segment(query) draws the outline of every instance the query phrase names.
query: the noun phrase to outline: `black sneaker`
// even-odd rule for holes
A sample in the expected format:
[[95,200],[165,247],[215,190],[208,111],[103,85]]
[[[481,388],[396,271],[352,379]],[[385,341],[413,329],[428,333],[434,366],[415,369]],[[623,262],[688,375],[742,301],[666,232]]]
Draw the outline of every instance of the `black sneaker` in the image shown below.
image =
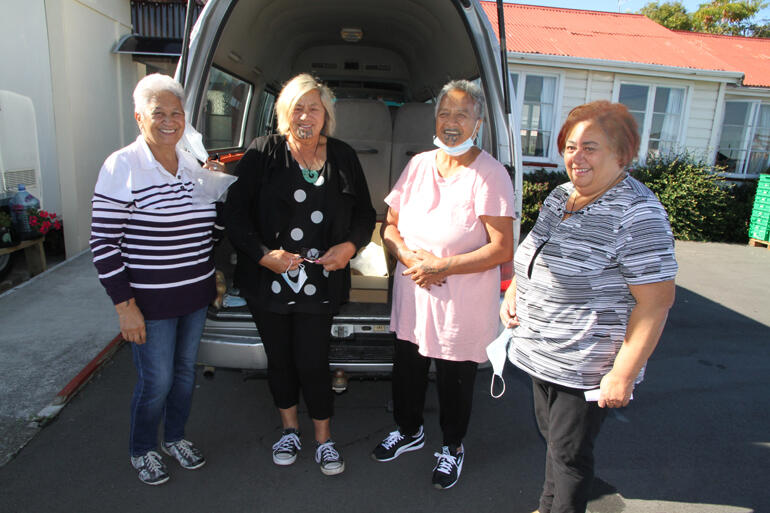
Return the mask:
[[344,472],[345,464],[343,459],[338,451],[336,450],[334,442],[331,439],[326,442],[321,444],[317,444],[315,456],[315,460],[320,466],[321,472],[325,475],[335,475]]
[[293,428],[288,428],[283,431],[283,434],[279,441],[273,445],[273,462],[278,465],[284,466],[293,464],[296,461],[298,452],[301,450],[301,445],[299,437],[299,432]]
[[442,453],[433,453],[438,459],[434,468],[432,480],[435,488],[440,489],[446,489],[450,488],[456,484],[460,475],[464,458],[464,448],[461,443],[459,452],[456,452],[456,446],[442,446]]
[[417,450],[423,447],[425,439],[423,426],[420,426],[419,430],[414,436],[405,436],[398,430],[392,432],[379,444],[375,448],[371,454],[371,456],[375,461],[384,462],[390,461],[396,458],[401,454],[405,452]]
[[165,442],[160,446],[163,452],[175,458],[183,468],[190,470],[197,469],[205,465],[206,461],[200,450],[190,441],[184,439],[174,442]]
[[149,485],[159,485],[164,483],[170,479],[165,465],[162,461],[161,456],[155,451],[150,451],[144,455],[136,457],[131,457],[131,464],[138,472],[138,476],[141,481]]

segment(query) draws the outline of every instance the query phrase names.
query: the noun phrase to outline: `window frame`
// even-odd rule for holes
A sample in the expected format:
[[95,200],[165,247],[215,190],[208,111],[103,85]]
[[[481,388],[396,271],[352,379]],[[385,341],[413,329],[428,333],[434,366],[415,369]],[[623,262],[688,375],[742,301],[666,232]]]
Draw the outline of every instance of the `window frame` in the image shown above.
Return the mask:
[[[750,111],[747,117],[750,123],[743,125],[744,133],[740,151],[744,155],[739,159],[740,165],[736,165],[736,170],[740,169],[743,171],[727,171],[719,173],[726,178],[751,179],[758,178],[761,173],[747,173],[746,169],[750,161],[751,149],[752,143],[758,126],[760,113],[762,107],[770,108],[770,98],[755,98],[731,97],[724,99],[724,103],[722,107],[722,119],[719,125],[719,129],[713,161],[715,165],[718,154],[721,147],[722,136],[724,132],[724,126],[728,103],[745,103],[750,104]],[[770,157],[766,165],[770,167]],[[745,130],[748,128],[752,130]]]
[[[519,123],[517,130],[518,142],[522,150],[522,157],[525,166],[549,165],[560,161],[556,140],[561,126],[559,122],[561,113],[565,73],[553,70],[544,71],[511,67],[509,73],[514,92],[515,102],[514,107]],[[545,154],[541,156],[528,155],[524,154],[521,135],[523,118],[524,98],[523,93],[527,76],[534,76],[551,78],[555,79],[552,117],[549,128],[551,133],[549,144],[544,150]]]
[[680,89],[684,91],[684,95],[679,125],[676,137],[677,143],[674,149],[675,153],[686,149],[686,141],[689,116],[693,85],[689,83],[647,80],[639,80],[628,78],[616,78],[613,88],[612,101],[618,103],[620,96],[620,90],[623,85],[649,87],[644,115],[644,126],[640,127],[640,145],[637,160],[639,165],[644,165],[649,154],[650,138],[654,113],[655,98],[658,87],[673,89]]
[[206,147],[207,151],[212,152],[225,153],[229,151],[235,151],[243,148],[246,143],[247,128],[251,120],[251,103],[254,97],[256,89],[256,84],[240,75],[215,64],[212,64],[206,78],[206,87],[202,88],[201,116],[199,118],[206,124],[205,104],[207,100],[207,95],[210,90],[211,70],[215,70],[219,72],[239,80],[249,86],[248,94],[244,102],[243,114],[241,121],[240,133],[238,135],[238,144],[220,148],[213,148]]

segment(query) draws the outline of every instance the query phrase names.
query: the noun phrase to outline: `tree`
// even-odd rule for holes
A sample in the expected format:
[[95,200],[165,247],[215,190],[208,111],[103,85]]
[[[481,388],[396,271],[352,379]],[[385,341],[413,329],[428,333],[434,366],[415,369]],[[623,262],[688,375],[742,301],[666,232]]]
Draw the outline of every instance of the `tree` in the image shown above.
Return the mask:
[[761,31],[764,26],[752,24],[750,20],[763,8],[767,6],[767,2],[760,0],[744,0],[740,1],[720,0],[714,0],[708,3],[701,4],[699,8],[692,16],[694,29],[700,32],[729,35],[754,36],[756,32]]
[[656,1],[647,3],[639,12],[656,22],[672,30],[685,30],[718,34],[747,36],[752,37],[770,37],[770,23],[763,19],[761,24],[751,21],[769,3],[764,0],[713,0],[700,5],[697,11],[688,14],[680,0],[661,3]]
[[639,12],[654,21],[672,30],[678,30],[693,31],[693,25],[691,17],[687,12],[683,4],[677,0],[673,2],[664,2],[662,5],[657,2],[650,2],[643,7]]

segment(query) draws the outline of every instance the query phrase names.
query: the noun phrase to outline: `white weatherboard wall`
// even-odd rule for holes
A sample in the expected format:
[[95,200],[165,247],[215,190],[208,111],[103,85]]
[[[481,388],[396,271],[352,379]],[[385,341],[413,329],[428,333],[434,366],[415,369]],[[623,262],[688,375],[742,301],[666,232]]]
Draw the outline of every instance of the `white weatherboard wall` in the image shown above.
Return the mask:
[[[715,124],[715,117],[721,116],[719,91],[721,82],[710,80],[693,80],[689,77],[680,79],[668,77],[658,77],[609,71],[534,65],[523,65],[518,62],[510,67],[512,72],[552,75],[560,73],[564,84],[556,89],[563,92],[562,97],[555,100],[560,105],[559,120],[554,129],[554,138],[571,109],[584,103],[597,100],[613,100],[617,94],[615,90],[621,82],[685,88],[689,96],[685,104],[683,138],[680,144],[682,149],[697,158],[710,159],[713,153],[714,128],[721,123],[721,119]],[[551,163],[563,166],[563,162],[556,151],[552,153]],[[528,169],[537,169],[542,166],[533,163]]]
[[59,176],[61,195],[61,213],[65,222],[65,239],[67,254],[71,255],[87,247],[90,233],[91,198],[100,167],[106,157],[135,138],[137,131],[133,115],[131,93],[137,78],[137,69],[129,56],[112,54],[110,49],[122,34],[130,33],[130,3],[124,0],[45,0],[45,10],[49,43]]

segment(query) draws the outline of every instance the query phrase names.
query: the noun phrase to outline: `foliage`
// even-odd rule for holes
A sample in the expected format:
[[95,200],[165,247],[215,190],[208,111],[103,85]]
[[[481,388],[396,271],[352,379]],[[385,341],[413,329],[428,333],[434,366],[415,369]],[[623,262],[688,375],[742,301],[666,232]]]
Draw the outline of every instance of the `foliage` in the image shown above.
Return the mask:
[[61,230],[61,220],[56,213],[46,211],[32,208],[28,208],[27,211],[29,225],[32,230],[33,231],[41,235],[45,235],[51,230]]
[[[732,185],[718,174],[719,169],[686,155],[662,157],[649,156],[645,165],[632,170],[632,176],[644,183],[657,195],[667,212],[674,236],[682,240],[746,243],[748,239],[748,226],[757,184],[753,181],[738,185]],[[528,233],[536,219],[543,201],[556,186],[569,180],[565,172],[550,172],[541,170],[524,175],[522,224],[521,235]]]
[[11,224],[11,217],[7,212],[3,211],[0,210],[0,227],[5,228],[10,228]]
[[673,30],[677,30],[692,31],[693,25],[691,15],[687,13],[686,9],[682,3],[678,1],[672,2],[664,2],[662,5],[657,2],[651,2],[645,5],[639,12],[659,24]]
[[701,4],[694,13],[687,13],[682,3],[678,1],[665,2],[661,4],[656,1],[648,3],[638,12],[666,27],[673,30],[685,30],[727,35],[735,35],[753,37],[768,37],[770,33],[770,24],[752,22],[753,18],[769,3],[764,0],[713,0]]
[[553,172],[548,172],[544,168],[524,175],[523,179],[522,200],[522,210],[521,231],[522,235],[530,231],[536,220],[543,202],[550,192],[558,185],[570,181],[565,171]]

